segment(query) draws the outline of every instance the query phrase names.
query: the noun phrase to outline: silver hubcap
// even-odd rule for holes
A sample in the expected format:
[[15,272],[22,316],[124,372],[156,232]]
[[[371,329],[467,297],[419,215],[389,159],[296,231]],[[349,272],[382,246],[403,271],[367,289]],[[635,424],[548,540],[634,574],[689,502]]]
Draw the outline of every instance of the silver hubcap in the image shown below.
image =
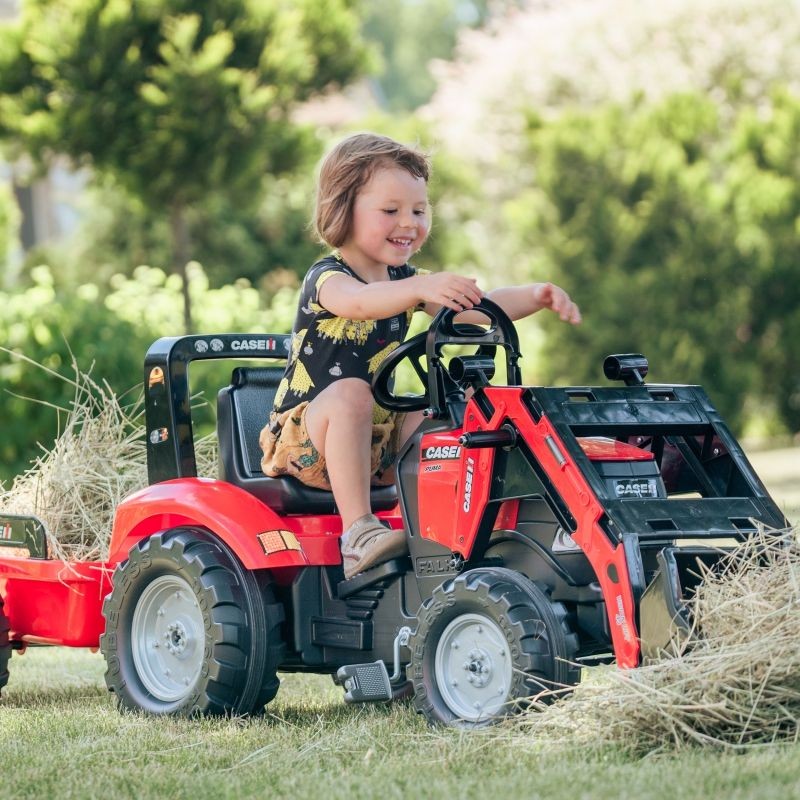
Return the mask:
[[205,643],[204,621],[194,593],[186,580],[176,575],[166,575],[153,580],[142,593],[134,611],[131,632],[131,650],[137,673],[147,691],[159,700],[167,702],[179,700],[187,694],[200,675]]
[[436,682],[444,702],[458,718],[473,722],[491,717],[499,713],[507,702],[512,678],[512,657],[506,638],[498,625],[483,615],[470,613],[459,616],[446,627],[440,638],[436,649],[434,666]]

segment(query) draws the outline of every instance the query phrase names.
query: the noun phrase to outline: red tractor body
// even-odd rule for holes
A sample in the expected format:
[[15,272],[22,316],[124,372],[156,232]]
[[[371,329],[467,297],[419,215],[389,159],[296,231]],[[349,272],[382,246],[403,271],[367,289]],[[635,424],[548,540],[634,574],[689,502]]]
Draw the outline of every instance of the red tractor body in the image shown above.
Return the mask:
[[[283,366],[236,368],[218,400],[220,479],[197,478],[187,376],[194,359],[243,357],[283,361],[289,349],[289,336],[197,336],[158,340],[146,355],[145,382],[150,486],[129,497],[117,509],[107,562],[70,564],[47,559],[42,526],[34,517],[2,517],[3,543],[28,549],[28,557],[0,555],[0,688],[7,679],[10,649],[36,643],[101,647],[108,663],[107,682],[122,706],[161,714],[246,713],[259,710],[277,692],[277,670],[328,672],[345,687],[347,701],[382,700],[413,690],[417,708],[431,720],[477,727],[509,713],[526,696],[561,692],[579,680],[581,664],[613,659],[628,669],[667,646],[676,629],[688,626],[685,603],[697,582],[698,562],[712,566],[725,548],[752,535],[757,521],[779,529],[787,523],[700,387],[644,384],[647,364],[640,355],[607,358],[606,375],[625,386],[552,388],[519,386],[518,344],[513,326],[496,306],[484,300],[489,329],[454,324],[452,311],[436,317],[430,331],[403,344],[380,368],[374,385],[377,401],[400,412],[424,407],[427,418],[398,457],[397,486],[372,490],[373,509],[389,526],[407,531],[410,554],[344,581],[339,548],[341,525],[331,494],[260,474],[258,434],[267,417]],[[406,357],[427,388],[423,395],[408,397],[392,393],[392,372]],[[497,349],[505,353],[506,385],[491,385]]]

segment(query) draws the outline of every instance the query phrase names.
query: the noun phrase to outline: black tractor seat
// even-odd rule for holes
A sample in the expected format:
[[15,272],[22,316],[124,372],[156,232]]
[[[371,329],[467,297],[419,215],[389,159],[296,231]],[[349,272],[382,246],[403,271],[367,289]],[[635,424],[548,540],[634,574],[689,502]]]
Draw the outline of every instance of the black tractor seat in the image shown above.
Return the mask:
[[[290,475],[277,478],[264,476],[260,464],[262,453],[259,443],[259,433],[266,424],[284,370],[283,366],[238,367],[233,370],[230,385],[219,391],[217,401],[217,429],[219,445],[220,478],[249,492],[279,514],[330,514],[337,513],[332,492],[308,487]],[[395,486],[371,488],[372,511],[392,509],[397,503]]]

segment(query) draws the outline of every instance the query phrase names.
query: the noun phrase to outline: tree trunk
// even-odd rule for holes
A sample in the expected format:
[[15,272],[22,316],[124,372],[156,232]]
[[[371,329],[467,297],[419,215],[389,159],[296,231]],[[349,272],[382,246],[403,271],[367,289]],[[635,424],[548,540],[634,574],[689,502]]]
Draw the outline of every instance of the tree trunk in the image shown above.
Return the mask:
[[186,220],[185,207],[180,203],[176,203],[171,207],[170,217],[173,257],[173,269],[182,279],[184,333],[189,334],[193,332],[193,326],[187,266],[190,259],[191,244],[188,226]]

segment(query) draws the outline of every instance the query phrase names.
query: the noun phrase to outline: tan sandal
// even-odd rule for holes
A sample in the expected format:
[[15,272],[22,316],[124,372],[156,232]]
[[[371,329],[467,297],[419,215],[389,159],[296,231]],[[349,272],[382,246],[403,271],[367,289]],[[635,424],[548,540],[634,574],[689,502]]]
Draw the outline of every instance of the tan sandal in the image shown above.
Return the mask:
[[408,548],[405,531],[390,529],[383,525],[377,517],[372,514],[367,514],[355,521],[342,536],[341,548],[345,578],[349,579],[357,574],[384,562],[408,554]]

